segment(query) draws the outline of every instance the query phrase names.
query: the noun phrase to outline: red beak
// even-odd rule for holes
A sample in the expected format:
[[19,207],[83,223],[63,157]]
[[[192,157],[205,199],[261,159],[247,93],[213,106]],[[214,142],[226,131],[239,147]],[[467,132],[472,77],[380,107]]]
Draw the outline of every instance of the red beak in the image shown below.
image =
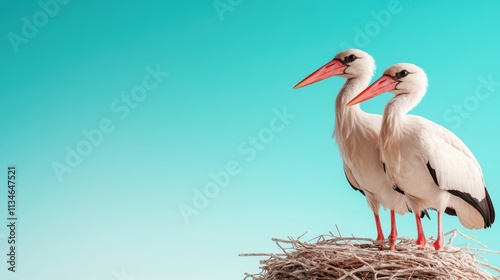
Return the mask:
[[399,81],[395,80],[389,75],[384,75],[373,83],[363,91],[345,105],[347,106],[352,106],[372,98],[383,93],[396,89],[396,87]]
[[339,75],[344,74],[344,71],[347,67],[341,61],[337,59],[333,59],[333,60],[329,62],[311,74],[296,85],[295,84],[294,89],[300,88],[317,82],[326,79],[330,77]]

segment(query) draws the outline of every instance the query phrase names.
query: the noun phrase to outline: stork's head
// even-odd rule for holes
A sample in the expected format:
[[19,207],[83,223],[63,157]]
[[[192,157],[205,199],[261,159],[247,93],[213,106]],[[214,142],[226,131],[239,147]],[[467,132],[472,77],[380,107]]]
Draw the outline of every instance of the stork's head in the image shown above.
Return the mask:
[[333,76],[340,76],[348,79],[363,76],[368,76],[369,78],[373,75],[375,68],[375,63],[373,58],[365,52],[358,49],[349,49],[339,53],[329,62],[314,72],[297,84],[294,88],[295,89],[309,85]]
[[415,95],[424,95],[427,88],[428,80],[424,71],[419,67],[413,64],[405,63],[399,63],[387,68],[384,72],[383,76],[373,83],[346,105],[349,106],[357,104],[372,98],[385,92],[390,92],[396,95],[408,94]]

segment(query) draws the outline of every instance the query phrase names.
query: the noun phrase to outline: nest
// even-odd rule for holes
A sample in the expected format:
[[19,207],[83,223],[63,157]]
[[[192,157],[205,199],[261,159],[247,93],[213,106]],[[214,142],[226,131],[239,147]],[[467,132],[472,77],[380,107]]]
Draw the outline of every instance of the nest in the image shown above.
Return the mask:
[[[250,256],[269,257],[262,261],[261,274],[246,274],[245,280],[314,280],[337,279],[477,279],[498,279],[484,269],[486,268],[499,272],[500,270],[486,263],[483,254],[499,254],[499,252],[489,250],[473,238],[465,235],[456,229],[444,235],[450,237],[449,241],[442,250],[436,251],[429,245],[421,250],[415,245],[415,239],[405,238],[399,238],[396,247],[396,251],[388,251],[386,243],[367,238],[349,237],[336,236],[332,233],[320,236],[308,242],[303,242],[298,239],[272,239],[283,252],[276,254],[243,254],[239,256]],[[451,244],[457,235],[472,241],[477,248],[466,245],[455,247]],[[427,244],[431,244],[435,240],[429,239]]]

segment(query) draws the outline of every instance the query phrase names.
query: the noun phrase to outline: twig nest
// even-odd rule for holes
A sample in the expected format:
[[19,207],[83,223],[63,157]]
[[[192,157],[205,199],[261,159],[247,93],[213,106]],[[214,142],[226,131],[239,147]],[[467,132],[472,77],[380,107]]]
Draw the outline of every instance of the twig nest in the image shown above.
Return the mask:
[[[262,272],[258,274],[246,274],[245,280],[292,280],[357,279],[495,279],[495,277],[477,265],[492,269],[500,272],[500,270],[496,268],[478,260],[481,253],[499,253],[485,249],[465,247],[459,248],[450,245],[457,234],[484,246],[472,238],[464,235],[457,230],[446,234],[451,236],[449,243],[441,251],[436,251],[430,246],[418,249],[413,238],[398,238],[397,251],[388,251],[385,243],[381,243],[369,238],[343,237],[337,237],[332,234],[320,236],[311,242],[303,242],[290,238],[286,240],[273,239],[283,252],[278,254],[242,254],[242,256],[265,256],[270,258],[261,261],[262,267]],[[433,240],[429,240],[427,244],[432,244]]]

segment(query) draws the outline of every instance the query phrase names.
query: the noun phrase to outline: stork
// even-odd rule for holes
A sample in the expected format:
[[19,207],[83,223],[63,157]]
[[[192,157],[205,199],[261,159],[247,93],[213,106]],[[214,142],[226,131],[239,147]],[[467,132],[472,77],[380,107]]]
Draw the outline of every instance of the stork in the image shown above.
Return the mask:
[[[409,205],[414,213],[430,208],[437,210],[438,224],[438,236],[433,245],[436,250],[442,249],[444,243],[443,239],[442,212],[457,216],[461,224],[468,229],[479,229],[491,227],[495,219],[495,213],[493,205],[485,185],[480,165],[470,150],[455,134],[443,127],[422,117],[406,114],[416,106],[425,95],[427,88],[427,76],[421,68],[412,64],[402,63],[391,66],[385,71],[383,76],[350,101],[346,106],[355,106],[359,103],[374,97],[384,92],[390,92],[395,95],[387,104],[385,108],[381,127],[379,148],[389,176],[405,193]],[[417,245],[423,246],[426,242],[419,215],[416,215],[417,230],[418,232]]]
[[386,175],[384,169],[377,146],[381,124],[382,116],[363,112],[359,106],[344,107],[346,103],[368,85],[374,73],[375,63],[372,57],[365,52],[355,49],[348,49],[338,54],[329,62],[311,74],[296,85],[294,89],[306,86],[333,76],[339,76],[347,79],[336,98],[335,111],[336,115],[334,133],[343,162],[345,176],[352,188],[361,192],[366,198],[368,204],[374,215],[377,231],[377,241],[385,240],[380,222],[379,213],[380,204],[391,212],[391,232],[389,236],[390,249],[394,251],[397,234],[395,212],[402,215],[410,211],[402,192],[395,191],[393,186]]

